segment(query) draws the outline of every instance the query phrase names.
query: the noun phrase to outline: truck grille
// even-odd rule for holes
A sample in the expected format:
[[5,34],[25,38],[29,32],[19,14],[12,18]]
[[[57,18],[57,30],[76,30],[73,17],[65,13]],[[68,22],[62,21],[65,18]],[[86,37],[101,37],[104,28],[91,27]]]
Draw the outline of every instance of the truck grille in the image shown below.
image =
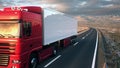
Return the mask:
[[0,54],[0,65],[3,66],[7,66],[9,61],[9,55],[5,54]]
[[3,66],[7,66],[9,62],[9,57],[11,53],[15,53],[15,44],[14,43],[10,44],[12,43],[0,43],[0,65]]

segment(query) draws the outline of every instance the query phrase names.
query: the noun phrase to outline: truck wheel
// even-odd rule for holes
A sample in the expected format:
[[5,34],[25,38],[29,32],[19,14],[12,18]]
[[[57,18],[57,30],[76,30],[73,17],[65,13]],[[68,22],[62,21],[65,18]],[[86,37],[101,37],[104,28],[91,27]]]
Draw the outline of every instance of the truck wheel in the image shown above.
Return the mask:
[[53,51],[53,55],[56,55],[57,54],[57,50],[55,48]]
[[38,59],[36,54],[31,54],[29,64],[29,68],[36,68],[38,63]]
[[55,56],[56,55],[58,50],[56,49],[58,49],[55,45],[53,52],[53,56]]

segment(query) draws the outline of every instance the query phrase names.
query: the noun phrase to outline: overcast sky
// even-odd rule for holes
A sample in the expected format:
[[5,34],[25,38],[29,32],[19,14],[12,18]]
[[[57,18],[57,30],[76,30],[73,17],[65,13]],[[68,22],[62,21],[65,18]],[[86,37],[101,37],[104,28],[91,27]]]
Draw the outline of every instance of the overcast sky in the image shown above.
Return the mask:
[[120,0],[0,0],[0,8],[2,8],[6,6],[17,6],[30,5],[34,5],[41,6],[47,8],[45,7],[49,8],[52,8],[63,12],[66,13],[73,15],[100,15],[117,14],[115,15],[119,14],[120,16]]

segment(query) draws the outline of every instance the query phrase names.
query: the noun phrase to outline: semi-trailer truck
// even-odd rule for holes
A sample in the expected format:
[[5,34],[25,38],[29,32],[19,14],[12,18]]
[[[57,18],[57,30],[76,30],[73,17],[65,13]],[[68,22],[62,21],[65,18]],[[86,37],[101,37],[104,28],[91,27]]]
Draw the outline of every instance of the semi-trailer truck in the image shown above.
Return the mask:
[[43,60],[52,55],[57,53],[58,46],[59,47],[66,47],[71,41],[71,37],[77,35],[77,21],[73,18],[68,16],[63,13],[58,12],[50,9],[44,9],[40,7],[36,6],[21,6],[17,7],[5,7],[4,9],[0,10],[0,68],[34,68],[36,67],[38,62]]

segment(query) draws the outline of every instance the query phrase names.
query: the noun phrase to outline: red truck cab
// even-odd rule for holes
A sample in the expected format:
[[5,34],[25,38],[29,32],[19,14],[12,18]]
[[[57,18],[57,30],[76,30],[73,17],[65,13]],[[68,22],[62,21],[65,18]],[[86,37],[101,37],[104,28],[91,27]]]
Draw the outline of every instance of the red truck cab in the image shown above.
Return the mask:
[[15,7],[9,8],[11,7],[5,8],[3,9],[5,10],[0,11],[0,68],[28,68],[28,67],[30,63],[29,59],[31,59],[31,57],[29,57],[32,53],[30,52],[36,52],[38,50],[42,49],[42,9],[40,7],[36,7],[31,6],[27,7]]

